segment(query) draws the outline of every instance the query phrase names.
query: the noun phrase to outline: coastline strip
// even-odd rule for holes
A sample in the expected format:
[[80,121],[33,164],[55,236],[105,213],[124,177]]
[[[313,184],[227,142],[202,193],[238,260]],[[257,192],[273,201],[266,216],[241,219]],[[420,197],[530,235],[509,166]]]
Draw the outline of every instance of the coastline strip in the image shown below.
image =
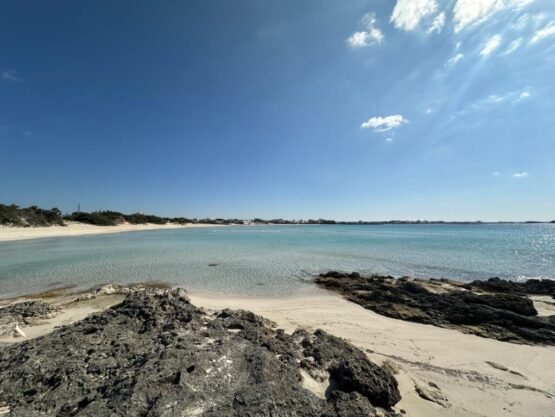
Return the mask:
[[211,227],[221,227],[225,225],[199,224],[166,224],[162,225],[156,224],[141,224],[137,225],[126,223],[114,226],[99,226],[80,223],[69,223],[65,226],[31,227],[22,227],[0,226],[0,242],[5,242],[44,238],[67,237],[117,233],[139,231],[190,228]]

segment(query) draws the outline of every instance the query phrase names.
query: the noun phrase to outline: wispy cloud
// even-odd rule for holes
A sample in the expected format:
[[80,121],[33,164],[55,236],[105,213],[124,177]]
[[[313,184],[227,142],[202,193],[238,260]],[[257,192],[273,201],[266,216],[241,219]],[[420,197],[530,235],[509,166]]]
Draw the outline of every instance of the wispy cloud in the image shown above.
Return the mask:
[[511,91],[501,95],[495,94],[490,95],[484,98],[478,100],[473,103],[463,110],[462,113],[467,113],[472,111],[487,110],[492,109],[497,106],[503,104],[516,104],[522,101],[531,97],[531,92],[527,89]]
[[3,81],[8,82],[15,82],[19,83],[23,82],[23,79],[22,79],[16,75],[13,71],[4,70],[1,74],[0,77]]
[[516,173],[511,176],[514,178],[524,178],[528,177],[529,174],[526,172],[518,172],[520,173]]
[[441,12],[436,16],[432,22],[432,23],[427,32],[427,34],[436,33],[440,33],[445,24],[446,20],[446,17],[445,12]]
[[378,28],[377,24],[377,20],[374,12],[367,13],[362,19],[361,22],[364,25],[365,29],[364,31],[359,31],[352,34],[345,42],[352,48],[359,48],[366,47],[381,43],[384,38],[382,31]]
[[530,44],[534,44],[539,42],[544,39],[555,35],[555,22],[551,22],[543,28],[535,32],[535,33],[530,42]]
[[509,45],[509,46],[504,53],[505,54],[510,54],[517,50],[519,48],[520,48],[523,42],[523,38],[521,37],[512,41]]
[[500,172],[496,171],[492,173],[492,176],[495,177],[500,175]]
[[422,19],[436,12],[437,8],[437,4],[435,0],[397,0],[396,4],[393,10],[390,20],[396,28],[408,31],[412,31],[416,29]]
[[258,35],[262,37],[269,37],[278,35],[283,32],[286,27],[286,22],[282,20],[278,22],[263,28],[262,29],[258,31]]
[[528,90],[523,90],[515,100],[515,102],[521,101],[521,100],[529,98],[531,94],[530,93]]
[[456,1],[453,11],[453,18],[455,25],[455,32],[458,32],[470,26],[482,23],[488,20],[496,13],[505,9],[516,9],[521,8],[533,2],[533,0],[456,0]]
[[457,64],[464,56],[462,53],[458,53],[447,61],[447,66],[453,66]]
[[501,35],[497,34],[489,38],[480,52],[480,56],[487,57],[499,47],[502,41],[502,39]]
[[405,123],[408,123],[408,120],[401,115],[382,116],[372,117],[367,121],[361,124],[361,129],[367,129],[372,128],[376,132],[384,132],[389,131],[400,126]]

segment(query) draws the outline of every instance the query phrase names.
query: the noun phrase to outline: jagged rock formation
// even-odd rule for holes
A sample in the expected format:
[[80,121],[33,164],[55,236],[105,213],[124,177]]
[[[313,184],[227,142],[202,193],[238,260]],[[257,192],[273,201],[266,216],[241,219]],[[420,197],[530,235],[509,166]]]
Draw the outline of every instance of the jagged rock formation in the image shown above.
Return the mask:
[[[457,329],[461,331],[499,340],[520,343],[533,343],[555,345],[555,316],[545,317],[538,317],[532,301],[523,295],[528,287],[535,294],[541,293],[539,288],[544,288],[548,291],[555,282],[539,284],[517,286],[517,291],[506,290],[512,285],[500,283],[496,279],[483,282],[478,281],[465,285],[446,280],[429,281],[406,278],[396,279],[392,277],[374,276],[364,277],[357,273],[349,274],[331,271],[316,278],[315,282],[322,287],[343,294],[345,298],[377,313],[393,318]],[[475,294],[473,288],[488,289],[488,294]],[[430,291],[430,283],[437,284],[438,291]],[[493,290],[500,286],[504,290],[499,293]]]
[[[250,312],[225,310],[211,315],[190,303],[183,290],[160,292],[147,290],[129,294],[123,302],[103,312],[39,338],[0,348],[0,407],[10,408],[10,416],[172,416],[202,416],[209,417],[242,416],[352,417],[359,416],[395,416],[390,408],[401,399],[396,380],[390,372],[369,361],[363,353],[343,340],[321,331],[312,332],[298,331],[291,335],[275,329],[272,323]],[[323,387],[321,395],[307,389],[307,378]]]
[[462,286],[465,288],[471,290],[475,290],[477,289],[490,292],[499,293],[504,293],[520,295],[524,295],[528,294],[535,295],[551,295],[555,300],[555,280],[543,279],[544,280],[535,279],[531,279],[524,282],[512,282],[495,277],[484,281],[477,280]]
[[24,335],[21,329],[22,327],[36,323],[39,319],[45,319],[53,317],[59,310],[59,308],[42,301],[30,301],[14,304],[0,308],[0,336],[13,332],[14,336],[20,336]]

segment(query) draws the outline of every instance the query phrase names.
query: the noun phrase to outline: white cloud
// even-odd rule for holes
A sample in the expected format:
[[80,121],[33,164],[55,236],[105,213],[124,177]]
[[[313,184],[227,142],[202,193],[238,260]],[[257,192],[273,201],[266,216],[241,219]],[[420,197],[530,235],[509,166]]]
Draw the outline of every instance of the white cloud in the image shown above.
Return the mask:
[[408,120],[401,115],[391,115],[382,117],[380,116],[371,118],[367,121],[361,124],[361,129],[365,129],[372,128],[376,132],[382,132],[389,131],[400,126],[405,123],[408,123]]
[[359,31],[352,34],[346,41],[349,46],[353,48],[359,48],[366,47],[381,43],[384,38],[384,36],[380,29],[377,26],[377,20],[374,13],[367,13],[361,21],[364,25],[366,29],[365,31]]
[[408,31],[415,30],[423,18],[432,14],[437,10],[437,4],[435,0],[397,0],[397,1],[390,19],[396,28]]
[[496,171],[492,173],[492,176],[496,177],[494,176],[499,176],[500,174],[500,172]]
[[445,12],[442,12],[436,16],[432,22],[431,26],[430,27],[427,32],[429,34],[436,32],[436,33],[440,33],[442,29],[445,24],[446,19]]
[[485,100],[489,103],[493,104],[498,103],[500,103],[506,100],[506,96],[490,95]]
[[495,13],[505,9],[516,9],[521,8],[533,2],[535,0],[456,0],[456,1],[453,11],[453,16],[455,24],[455,33],[469,26],[481,23],[491,18]]
[[542,21],[548,17],[547,13],[541,12],[536,14],[530,15],[532,14],[526,13],[522,14],[516,21],[516,22],[510,25],[510,28],[515,31],[522,31],[528,26],[532,25],[535,29],[540,25]]
[[523,42],[523,38],[521,37],[512,41],[507,49],[504,53],[505,54],[509,54],[513,52],[521,46]]
[[386,142],[390,143],[394,141],[395,140],[391,137],[387,137],[389,138],[386,138]]
[[545,19],[547,18],[547,14],[543,12],[541,12],[532,16],[532,18],[535,23],[539,23]]
[[464,56],[462,53],[458,53],[447,61],[447,65],[449,66],[453,66],[457,64]]
[[350,47],[357,48],[368,46],[370,45],[371,40],[369,34],[369,33],[361,31],[362,32],[356,32],[351,35],[346,41]]
[[520,173],[516,173],[511,176],[514,178],[524,178],[528,177],[528,173],[526,172],[518,172]]
[[511,102],[516,103],[531,96],[531,94],[528,90],[524,89],[519,91],[512,91],[500,96],[498,95],[491,95],[482,101],[488,104],[496,104],[504,102]]
[[488,56],[500,46],[502,39],[501,35],[497,34],[491,37],[485,44],[483,48],[480,52],[480,55],[486,57]]
[[435,111],[431,108],[427,108],[425,111],[426,114],[431,114]]
[[6,70],[1,73],[0,77],[3,81],[10,82],[16,82],[20,83],[24,81],[23,80],[15,75],[12,71],[8,71]]
[[534,44],[548,37],[554,36],[555,34],[555,22],[551,22],[543,28],[535,32],[534,36],[533,37],[530,42],[530,44]]
[[510,25],[510,28],[516,31],[520,31],[524,29],[529,23],[530,19],[530,15],[526,13],[522,15],[518,18],[516,22]]
[[514,101],[517,102],[522,100],[525,99],[529,98],[531,94],[530,93],[528,90],[523,90],[519,95]]
[[516,104],[523,100],[528,99],[531,95],[530,91],[526,89],[521,90],[517,90],[508,92],[502,95],[493,94],[486,97],[478,100],[473,103],[463,110],[463,113],[466,113],[470,111],[474,111],[491,110],[496,106],[505,103]]

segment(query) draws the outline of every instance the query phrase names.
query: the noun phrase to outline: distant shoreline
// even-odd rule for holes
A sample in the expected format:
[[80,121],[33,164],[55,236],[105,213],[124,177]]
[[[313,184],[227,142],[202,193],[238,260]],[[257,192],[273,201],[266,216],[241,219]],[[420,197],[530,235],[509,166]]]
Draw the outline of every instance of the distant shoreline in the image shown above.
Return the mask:
[[406,221],[362,222],[308,223],[270,223],[272,222],[239,224],[209,223],[173,223],[157,224],[153,223],[139,224],[124,223],[108,226],[102,226],[83,223],[66,221],[65,225],[55,225],[34,227],[12,226],[0,225],[0,243],[25,240],[62,237],[71,237],[141,231],[173,229],[198,228],[230,226],[283,226],[350,225],[370,226],[389,225],[470,225],[523,224],[553,224],[553,222],[445,222],[441,221],[417,222]]
[[176,224],[172,223],[166,224],[132,224],[126,223],[113,226],[100,226],[81,223],[68,223],[64,226],[25,227],[11,226],[0,226],[0,242],[6,242],[35,239],[93,235],[154,230],[177,229],[211,227],[220,227],[225,225],[209,224]]

